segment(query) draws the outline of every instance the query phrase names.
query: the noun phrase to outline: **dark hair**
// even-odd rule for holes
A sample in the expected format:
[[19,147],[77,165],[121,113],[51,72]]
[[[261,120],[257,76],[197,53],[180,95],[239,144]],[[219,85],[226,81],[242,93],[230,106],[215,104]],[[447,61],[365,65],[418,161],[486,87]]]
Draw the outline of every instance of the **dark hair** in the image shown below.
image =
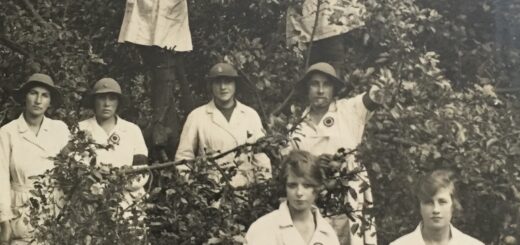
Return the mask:
[[301,84],[302,85],[298,86],[296,91],[299,96],[297,97],[301,97],[303,101],[307,100],[302,98],[307,98],[310,86],[309,82],[312,77],[317,74],[320,74],[326,77],[329,82],[333,85],[333,96],[338,96],[338,94],[342,91],[343,85],[339,84],[335,82],[334,78],[327,74],[320,71],[315,70],[308,73],[304,79],[300,82]]
[[106,94],[114,94],[117,96],[118,100],[118,102],[117,111],[121,111],[123,107],[127,104],[127,102],[123,96],[117,93],[113,92],[106,92],[108,93],[90,94],[86,94],[81,101],[81,105],[85,108],[90,109],[95,112],[95,100],[99,95]]
[[418,182],[416,193],[417,197],[419,201],[424,202],[429,200],[441,189],[445,188],[449,190],[453,205],[453,210],[457,212],[461,210],[462,208],[457,198],[457,194],[455,186],[455,182],[454,173],[449,170],[442,169],[438,170],[435,170],[427,174],[421,178]]
[[210,96],[212,96],[212,85],[214,82],[219,80],[219,78],[228,78],[234,81],[235,83],[235,98],[237,93],[241,93],[244,89],[245,85],[244,86],[243,81],[241,81],[239,77],[223,76],[217,76],[219,77],[211,78],[207,78],[207,90]]
[[20,93],[21,98],[19,98],[20,103],[24,106],[25,106],[26,99],[25,99],[30,90],[36,87],[40,87],[46,89],[49,93],[51,99],[50,102],[51,105],[54,105],[58,102],[54,101],[57,100],[56,95],[53,90],[49,85],[36,81],[31,81],[27,83],[27,84]]
[[285,184],[287,180],[288,176],[290,172],[297,176],[308,180],[312,183],[319,187],[323,184],[323,176],[321,168],[317,157],[306,151],[300,150],[293,150],[283,159],[280,178],[281,182]]

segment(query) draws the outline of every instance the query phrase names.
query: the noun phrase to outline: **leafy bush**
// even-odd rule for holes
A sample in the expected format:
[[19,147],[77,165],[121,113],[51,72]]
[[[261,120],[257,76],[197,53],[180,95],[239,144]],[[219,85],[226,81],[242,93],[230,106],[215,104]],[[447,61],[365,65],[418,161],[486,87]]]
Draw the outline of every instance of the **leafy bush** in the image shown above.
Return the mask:
[[[397,96],[387,98],[388,105],[376,113],[367,126],[366,138],[358,150],[358,157],[368,168],[375,197],[375,212],[380,243],[385,244],[412,229],[420,219],[410,186],[418,174],[439,166],[454,169],[460,178],[462,204],[464,209],[455,222],[458,227],[488,244],[514,244],[513,238],[519,239],[520,209],[518,153],[519,111],[515,90],[519,77],[520,48],[518,44],[519,4],[513,0],[466,0],[460,1],[390,0],[374,1],[368,0],[365,27],[349,34],[346,79],[354,85],[351,94],[363,91],[372,83],[385,84],[394,79],[400,86],[399,91],[387,91]],[[77,103],[89,84],[102,76],[111,76],[121,82],[125,91],[132,91],[133,103],[123,116],[146,127],[150,122],[150,108],[146,94],[150,80],[135,46],[116,43],[125,1],[66,1],[44,0],[23,1],[5,0],[0,6],[0,74],[2,81],[0,93],[0,124],[15,119],[20,111],[8,97],[7,90],[15,87],[30,74],[37,71],[50,73],[65,92],[65,107],[51,112],[52,116],[63,119],[71,125],[86,114]],[[304,69],[304,51],[284,47],[284,15],[287,5],[297,1],[200,1],[190,0],[190,17],[195,49],[185,60],[193,97],[200,102],[204,101],[204,76],[214,61],[227,60],[233,62],[244,76],[249,88],[240,98],[257,109],[273,136],[283,128],[273,122],[288,123],[292,110],[302,105],[280,107]],[[153,187],[148,198],[148,213],[149,241],[155,241],[162,237],[185,243],[212,242],[225,244],[240,240],[243,232],[254,218],[274,208],[281,192],[268,182],[252,187],[243,193],[247,201],[234,202],[238,197],[225,185],[203,182],[204,171],[191,183],[180,180],[174,170],[154,171]],[[102,210],[116,212],[120,196],[108,193],[118,193],[126,177],[107,167],[78,165],[74,159],[64,158],[55,170],[43,183],[61,183],[72,206],[84,202],[98,211],[84,210],[76,214],[66,211],[59,219],[46,221],[49,226],[41,226],[48,239],[64,238],[64,242],[101,244],[113,241],[125,243],[139,236],[120,216],[114,220],[95,212]],[[106,183],[104,194],[82,196],[69,189],[79,182],[84,193],[95,183]],[[270,154],[276,167],[278,145],[273,143]],[[222,198],[220,209],[210,206]],[[216,217],[214,223],[206,222],[209,215]],[[182,116],[189,112],[177,106]],[[83,154],[84,148],[76,148],[77,154]],[[102,222],[94,229],[90,222]],[[65,226],[74,220],[74,229]],[[114,226],[123,229],[114,233]]]

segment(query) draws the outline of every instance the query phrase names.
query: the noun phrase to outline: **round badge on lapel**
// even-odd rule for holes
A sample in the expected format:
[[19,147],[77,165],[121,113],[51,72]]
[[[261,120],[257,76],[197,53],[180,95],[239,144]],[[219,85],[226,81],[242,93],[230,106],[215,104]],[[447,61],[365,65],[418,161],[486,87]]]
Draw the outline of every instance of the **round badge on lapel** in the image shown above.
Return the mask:
[[114,132],[109,138],[108,143],[110,144],[119,145],[120,137],[117,133]]
[[334,118],[333,118],[329,116],[330,117],[326,117],[323,121],[323,124],[328,127],[331,127],[334,123]]

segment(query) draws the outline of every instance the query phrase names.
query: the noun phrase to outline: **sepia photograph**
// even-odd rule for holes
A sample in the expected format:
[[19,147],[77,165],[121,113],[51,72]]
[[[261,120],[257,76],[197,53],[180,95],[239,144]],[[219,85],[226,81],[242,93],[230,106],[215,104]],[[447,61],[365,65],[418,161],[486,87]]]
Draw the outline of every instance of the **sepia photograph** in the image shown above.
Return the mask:
[[389,245],[520,245],[520,0],[80,0],[0,0],[0,245]]

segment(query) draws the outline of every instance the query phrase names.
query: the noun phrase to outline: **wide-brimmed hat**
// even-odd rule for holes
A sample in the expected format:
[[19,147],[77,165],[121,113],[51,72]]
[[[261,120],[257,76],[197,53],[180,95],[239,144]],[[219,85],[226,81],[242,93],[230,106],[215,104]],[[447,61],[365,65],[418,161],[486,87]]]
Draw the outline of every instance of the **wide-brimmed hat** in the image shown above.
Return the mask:
[[51,104],[56,106],[62,103],[61,93],[58,91],[59,87],[55,85],[51,77],[45,74],[39,73],[35,73],[29,77],[19,88],[12,90],[12,94],[13,98],[17,103],[22,104],[25,102],[25,97],[28,91],[32,88],[36,86],[40,86],[44,87],[50,91],[51,95]]
[[117,81],[111,78],[102,78],[96,82],[91,90],[86,94],[84,96],[82,100],[82,105],[87,108],[94,109],[94,99],[96,94],[112,93],[117,94],[119,98],[119,108],[127,103],[127,99],[122,93],[121,87]]
[[310,78],[313,74],[320,73],[326,75],[330,80],[330,81],[334,83],[336,87],[340,89],[346,85],[346,82],[341,79],[337,74],[335,68],[331,65],[327,63],[323,62],[321,62],[312,65],[308,68],[304,76],[300,79],[298,83],[301,84],[306,83]]

